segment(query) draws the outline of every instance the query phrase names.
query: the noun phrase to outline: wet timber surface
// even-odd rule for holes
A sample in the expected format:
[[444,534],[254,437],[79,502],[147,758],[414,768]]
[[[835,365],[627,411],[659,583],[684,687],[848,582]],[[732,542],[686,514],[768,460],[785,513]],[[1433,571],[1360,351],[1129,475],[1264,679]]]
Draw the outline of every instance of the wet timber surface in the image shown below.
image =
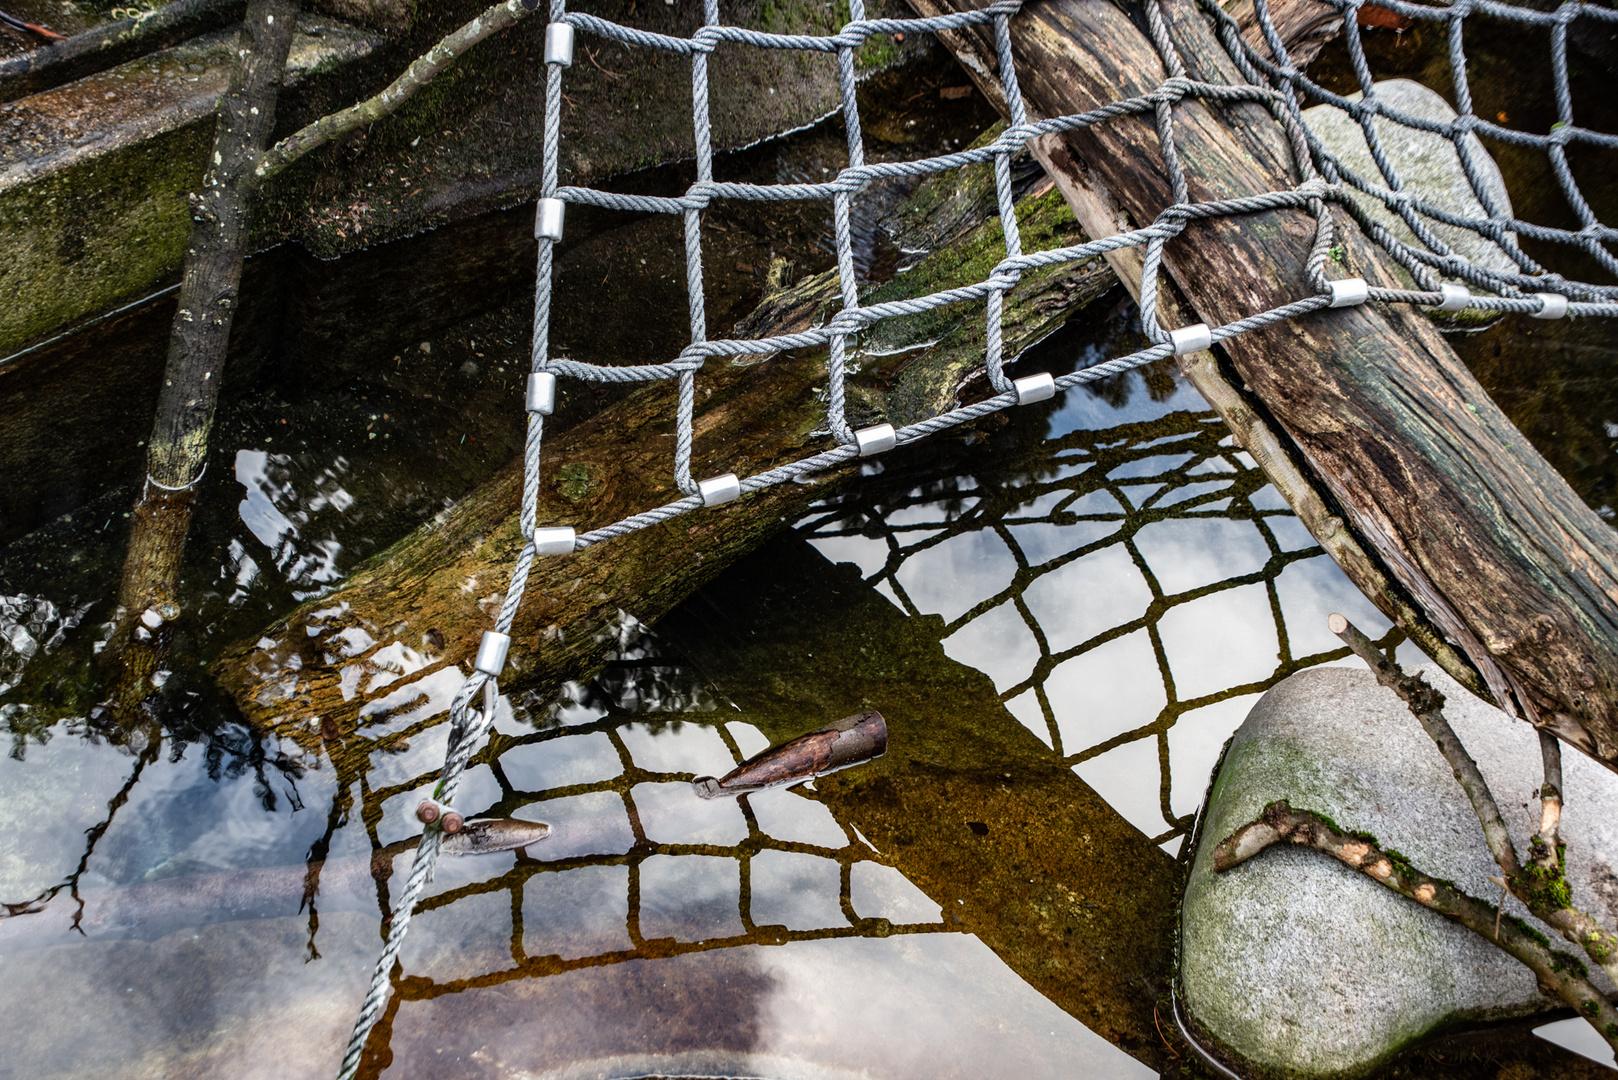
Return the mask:
[[[1387,631],[1173,368],[1159,365],[870,464],[864,482],[816,507],[653,628],[624,619],[613,660],[552,703],[507,699],[461,790],[464,812],[551,822],[553,835],[529,849],[444,862],[417,918],[364,1074],[396,1076],[1198,1076],[1167,1017],[1178,856],[1222,744],[1264,689],[1304,666],[1347,662],[1324,617],[1341,610],[1374,636]],[[239,719],[208,673],[216,652],[314,595],[493,474],[519,447],[531,286],[531,222],[520,208],[326,263],[283,248],[252,261],[227,394],[188,555],[186,619],[155,707],[161,735],[126,740],[90,719],[92,650],[113,592],[171,305],[161,297],[6,363],[0,558],[0,715],[11,743],[0,776],[8,829],[0,850],[0,1025],[8,1046],[0,1077],[319,1076],[333,1073],[410,856],[389,874],[310,874],[408,838],[445,746],[443,715],[401,715],[310,749]],[[1618,471],[1611,333],[1598,325],[1506,322],[1457,342],[1492,393],[1589,502],[1609,515]],[[580,360],[673,355],[685,341],[683,261],[672,221],[576,212],[559,262],[555,348]],[[728,327],[752,309],[772,276],[802,277],[833,265],[823,206],[710,210],[704,237],[712,327]],[[994,119],[939,50],[923,63],[865,85],[870,156],[913,157],[967,144]],[[875,707],[890,725],[885,757],[805,786],[703,801],[689,783],[829,721]],[[1516,1028],[1455,1034],[1396,1065],[1391,1075],[1521,1080],[1598,1074],[1595,1067]],[[1138,347],[1135,308],[1115,291],[1023,357],[1018,372],[1071,370]],[[830,122],[722,160],[720,178],[816,180],[844,164],[842,129]],[[887,243],[880,223],[904,192],[876,189],[860,200],[858,265],[867,281],[902,275],[908,254]],[[284,880],[252,913],[179,903],[226,874],[281,869]],[[691,179],[674,166],[622,179],[618,189],[664,193]],[[598,408],[602,395],[568,387],[562,422]],[[96,919],[117,898],[146,905],[132,924]]]

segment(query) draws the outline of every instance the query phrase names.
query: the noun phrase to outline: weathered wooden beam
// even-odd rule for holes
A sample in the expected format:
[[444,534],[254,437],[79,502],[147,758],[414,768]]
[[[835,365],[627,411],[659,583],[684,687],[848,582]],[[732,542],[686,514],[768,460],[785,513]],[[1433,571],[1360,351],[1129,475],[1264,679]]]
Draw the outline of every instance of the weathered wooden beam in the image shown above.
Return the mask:
[[[1448,640],[1338,515],[1334,501],[1323,485],[1300,464],[1291,441],[1278,434],[1260,403],[1228,378],[1214,352],[1203,350],[1177,358],[1181,373],[1212,406],[1316,538],[1378,607],[1459,683],[1486,699],[1493,697],[1476,668]],[[1129,229],[1129,218],[1101,177],[1075,159],[1064,137],[1050,134],[1030,141],[1030,150],[1050,176],[1088,235],[1103,238]],[[1269,9],[1288,50],[1300,64],[1320,50],[1323,29],[1341,29],[1321,20],[1321,9],[1336,11],[1316,0],[1276,0]],[[947,41],[982,92],[1004,116],[1007,111],[1000,82],[980,44],[963,32],[955,32]],[[1137,301],[1142,296],[1144,249],[1133,246],[1109,252],[1104,256]],[[1169,278],[1159,277],[1159,316],[1170,326],[1203,321]],[[1259,36],[1251,0],[1232,10],[1246,38]]]
[[[1495,698],[1618,770],[1618,535],[1586,506],[1511,424],[1424,317],[1407,307],[1375,305],[1317,313],[1225,342],[1233,369],[1352,528],[1413,602],[1477,668]],[[1167,76],[1158,53],[1127,12],[1103,0],[1034,0],[1012,23],[1013,48],[1029,107],[1041,116],[1073,113],[1147,92]],[[1314,224],[1305,213],[1278,211],[1195,223],[1166,248],[1165,266],[1209,323],[1225,323],[1313,293],[1304,270]],[[1292,187],[1287,142],[1266,111],[1250,104],[1219,108],[1190,100],[1174,106],[1177,145],[1194,200],[1237,197]],[[1149,119],[1126,118],[1070,135],[1066,141],[1082,170],[1095,175],[1135,223],[1149,222],[1172,201],[1155,131]],[[1191,0],[1167,0],[1162,9],[1192,78],[1238,82],[1233,66]],[[1397,288],[1381,254],[1353,228],[1339,228],[1348,272]],[[966,6],[959,0],[912,0],[924,14]],[[1373,601],[1379,592],[1360,566],[1343,566]],[[980,65],[993,71],[992,53],[979,38]]]
[[[233,646],[219,660],[215,674],[250,719],[310,740],[386,721],[394,714],[424,706],[434,675],[466,667],[502,598],[521,542],[517,510],[523,469],[520,459],[455,507],[368,563],[334,593],[306,604],[256,639]],[[813,485],[788,484],[717,509],[694,513],[568,557],[537,563],[512,635],[515,644],[501,688],[552,686],[587,673],[613,644],[624,613],[650,623],[844,479],[848,470],[834,470]],[[677,498],[672,476],[674,399],[671,387],[661,384],[638,392],[545,444],[538,520],[584,531]],[[713,361],[699,374],[694,475],[753,474],[822,448],[825,410],[815,392],[825,384],[825,354],[799,351],[753,363]],[[856,385],[850,407],[860,424],[909,419],[918,402],[948,404],[969,367],[982,362],[981,305],[959,305],[945,334],[936,318],[888,329],[890,342],[939,340],[921,349],[890,390]],[[1028,273],[1006,301],[1008,356],[1045,336],[1076,310],[1113,286],[1116,277],[1098,260],[1094,264]],[[989,198],[977,225],[869,299],[925,281],[938,288],[975,281],[1004,254],[992,253],[1001,231]],[[767,296],[740,331],[746,337],[802,332],[841,306],[834,270]],[[1028,194],[1017,206],[1024,232],[1060,243],[1080,242],[1082,233],[1055,191]]]

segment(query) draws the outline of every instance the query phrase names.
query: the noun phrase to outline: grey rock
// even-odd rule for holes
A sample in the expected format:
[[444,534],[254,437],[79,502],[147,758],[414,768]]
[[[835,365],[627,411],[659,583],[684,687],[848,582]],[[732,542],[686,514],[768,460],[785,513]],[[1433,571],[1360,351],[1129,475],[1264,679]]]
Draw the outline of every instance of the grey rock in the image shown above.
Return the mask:
[[[1263,696],[1237,733],[1208,797],[1208,811],[1183,903],[1181,977],[1189,1010],[1207,1034],[1261,1075],[1286,1079],[1365,1076],[1418,1038],[1459,1023],[1535,1015],[1559,1006],[1538,993],[1534,975],[1488,942],[1317,852],[1276,847],[1221,875],[1212,870],[1212,849],[1277,798],[1329,816],[1345,828],[1368,832],[1430,874],[1455,881],[1474,896],[1495,900],[1501,893],[1486,877],[1496,873],[1472,809],[1442,757],[1400,700],[1361,669],[1317,668],[1293,675]],[[1487,779],[1521,853],[1537,820],[1540,759],[1535,731],[1474,698],[1436,668],[1422,672],[1447,697],[1446,715]],[[1564,756],[1569,877],[1577,903],[1610,927],[1618,915],[1618,778],[1571,749]],[[1526,910],[1512,898],[1505,911],[1526,917]]]
[[[1379,142],[1405,189],[1439,208],[1455,215],[1480,218],[1488,216],[1472,189],[1454,145],[1442,135],[1407,127],[1380,115],[1373,121]],[[1303,111],[1304,122],[1333,157],[1362,178],[1378,184],[1385,183],[1357,121],[1332,105],[1319,105]],[[1438,93],[1419,83],[1401,78],[1373,83],[1377,100],[1388,108],[1426,120],[1449,123],[1457,114]],[[1498,245],[1476,232],[1426,219],[1433,232],[1458,255],[1486,269],[1509,273],[1517,272],[1517,265]],[[1485,189],[1505,214],[1511,214],[1511,201],[1498,166],[1475,135],[1466,137]],[[1418,248],[1424,247],[1407,225],[1380,202],[1348,186],[1355,202],[1399,239]],[[1348,98],[1358,102],[1363,96],[1357,92]],[[1397,272],[1410,282],[1402,267]]]

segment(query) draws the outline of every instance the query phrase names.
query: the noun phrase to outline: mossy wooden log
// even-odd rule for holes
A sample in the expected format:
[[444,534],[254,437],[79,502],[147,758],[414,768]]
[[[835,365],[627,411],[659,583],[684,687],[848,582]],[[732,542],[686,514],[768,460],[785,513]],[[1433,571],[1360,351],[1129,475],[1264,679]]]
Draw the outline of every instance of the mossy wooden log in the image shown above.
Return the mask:
[[[259,638],[230,647],[217,663],[217,677],[250,719],[307,739],[381,721],[434,697],[438,673],[464,671],[504,594],[520,543],[517,511],[523,464],[519,460],[466,499],[368,563],[335,592],[298,608]],[[834,469],[812,485],[785,485],[712,510],[697,512],[571,556],[537,563],[513,631],[514,644],[502,688],[551,687],[589,672],[614,642],[625,613],[650,623],[776,530],[784,519],[841,483],[852,471]],[[659,384],[639,391],[545,444],[539,521],[587,530],[678,497],[672,481],[673,388]],[[823,435],[825,352],[801,351],[742,365],[715,361],[699,375],[694,474],[755,473],[827,445]],[[1008,353],[1014,354],[1060,325],[1073,311],[1111,287],[1117,279],[1100,262],[1026,277],[1006,301]],[[948,402],[982,351],[972,331],[933,325],[938,344],[918,350],[906,376],[915,400]],[[768,297],[739,330],[748,337],[806,329],[839,300],[835,272],[815,276]],[[898,279],[911,292],[917,282],[958,285],[979,268],[959,252],[982,249],[1000,225],[980,220],[957,241]],[[1024,198],[1017,209],[1027,228],[1073,243],[1081,234],[1061,199],[1048,192]],[[887,393],[867,385],[855,406],[869,417],[887,414]],[[954,308],[958,324],[982,321],[980,306]]]
[[[1352,309],[1321,312],[1224,343],[1236,373],[1355,531],[1412,601],[1478,669],[1493,697],[1618,770],[1618,537],[1526,442],[1419,311],[1374,304]],[[1024,95],[1038,115],[1071,113],[1147,92],[1166,76],[1157,52],[1125,11],[1103,0],[1035,0],[1011,25]],[[1304,269],[1313,223],[1303,213],[1275,212],[1196,223],[1167,247],[1165,264],[1197,310],[1210,323],[1224,323],[1310,293]],[[1280,128],[1258,106],[1213,107],[1190,100],[1175,107],[1177,144],[1194,200],[1235,197],[1292,186],[1289,156]],[[1151,120],[1126,118],[1068,137],[1068,146],[1083,169],[1094,174],[1135,222],[1148,222],[1172,201]],[[1192,0],[1166,0],[1162,7],[1192,77],[1225,82],[1239,79]],[[1354,229],[1341,229],[1348,272],[1396,288],[1383,256]],[[1351,563],[1343,569],[1391,616],[1398,617]],[[913,0],[924,14],[960,6],[958,0]],[[993,71],[993,50],[977,39],[978,66]]]

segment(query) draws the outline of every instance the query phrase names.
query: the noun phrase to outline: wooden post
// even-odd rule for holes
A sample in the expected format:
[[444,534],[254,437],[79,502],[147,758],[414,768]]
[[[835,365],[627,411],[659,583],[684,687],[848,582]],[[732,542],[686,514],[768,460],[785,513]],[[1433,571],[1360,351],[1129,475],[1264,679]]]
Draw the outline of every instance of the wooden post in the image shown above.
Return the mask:
[[[1350,529],[1380,567],[1342,559],[1345,571],[1384,612],[1421,638],[1407,611],[1418,610],[1470,661],[1495,699],[1618,771],[1618,534],[1590,510],[1515,429],[1423,315],[1405,307],[1373,304],[1316,313],[1223,343],[1235,376],[1308,479],[1337,512],[1322,518],[1294,504],[1322,544],[1340,556],[1334,533]],[[1148,92],[1167,77],[1159,54],[1126,12],[1105,0],[1033,0],[1011,24],[1024,99],[1036,116],[1075,113]],[[1206,322],[1224,323],[1312,294],[1304,270],[1314,224],[1304,212],[1277,211],[1194,223],[1166,247],[1165,267]],[[1290,188],[1296,183],[1283,133],[1264,109],[1252,105],[1214,106],[1190,99],[1174,106],[1177,146],[1194,201],[1228,198]],[[1149,119],[1130,116],[1066,137],[1079,175],[1092,177],[1136,225],[1150,222],[1172,201],[1154,127]],[[1162,9],[1191,76],[1216,83],[1240,80],[1193,0],[1166,0]],[[1383,255],[1338,215],[1348,274],[1397,288]],[[982,35],[955,35],[974,55],[966,67],[994,74],[994,51]],[[923,15],[965,7],[963,0],[911,0]],[[1391,604],[1382,574],[1404,595]]]
[[203,193],[192,196],[192,229],[154,427],[147,449],[147,477],[135,508],[114,633],[104,654],[117,669],[112,697],[115,712],[130,716],[136,703],[151,692],[150,681],[165,651],[167,622],[178,616],[178,580],[197,482],[203,469],[240,283],[248,227],[259,183],[255,167],[271,132],[300,0],[249,0],[228,90],[221,100],[211,167],[205,175]]

